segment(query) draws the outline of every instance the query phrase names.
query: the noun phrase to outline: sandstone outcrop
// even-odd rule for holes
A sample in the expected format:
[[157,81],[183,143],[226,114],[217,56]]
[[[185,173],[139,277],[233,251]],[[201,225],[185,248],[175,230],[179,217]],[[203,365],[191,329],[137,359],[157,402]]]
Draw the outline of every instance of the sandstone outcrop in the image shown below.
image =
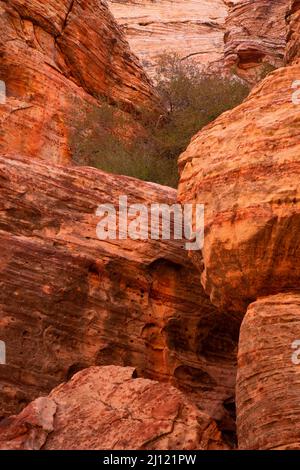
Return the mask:
[[223,115],[196,135],[180,159],[181,181],[179,188],[179,197],[182,202],[192,201],[205,204],[205,242],[203,251],[204,267],[202,282],[213,303],[221,308],[245,312],[247,305],[258,297],[292,289],[300,283],[300,189],[299,184],[300,164],[299,160],[300,144],[299,135],[300,107],[292,102],[292,84],[300,75],[300,65],[294,65],[274,72],[257,86],[243,104]]
[[288,0],[238,0],[234,2],[226,2],[230,5],[228,16],[226,19],[226,33],[224,38],[225,46],[225,65],[234,72],[251,83],[256,83],[266,74],[274,68],[278,68],[284,64],[284,58],[286,43],[286,28],[285,17],[288,7]]
[[292,62],[300,59],[300,4],[299,0],[292,0],[290,3],[290,7],[287,15],[288,31],[286,57],[286,63],[292,63]]
[[17,0],[1,1],[0,0],[0,80],[5,82],[7,95],[6,104],[0,107],[0,151],[22,154],[32,158],[38,158],[63,164],[71,162],[70,145],[70,121],[81,109],[97,107],[105,100],[123,110],[125,117],[129,120],[128,127],[136,127],[135,122],[129,113],[138,113],[142,108],[155,109],[159,107],[159,101],[148,79],[135,56],[131,52],[128,45],[108,9],[106,1],[101,0],[65,1]]
[[98,204],[112,204],[117,207],[120,195],[128,194],[128,204],[136,203],[149,204],[153,202],[172,204],[176,202],[176,190],[126,177],[110,175],[91,168],[72,168],[49,165],[42,162],[4,155],[0,159],[1,218],[0,223],[1,254],[0,283],[1,340],[7,344],[7,366],[0,366],[0,378],[2,386],[0,391],[1,415],[6,416],[19,411],[24,405],[38,396],[47,394],[54,387],[79,370],[92,365],[107,365],[134,366],[140,376],[171,383],[185,391],[199,406],[215,419],[231,438],[234,431],[234,396],[239,318],[231,314],[220,315],[210,303],[201,286],[198,272],[190,262],[181,240],[97,240],[96,229],[99,218],[95,215]]
[[140,1],[132,0],[109,0],[109,6],[117,21],[123,28],[132,50],[137,54],[146,70],[153,76],[159,57],[165,53],[175,53],[183,60],[192,60],[200,66],[212,68],[223,64],[223,54],[224,44],[223,40],[225,19],[227,14],[227,8],[223,0],[144,0]]
[[[292,362],[293,347],[299,339],[300,241],[300,189],[299,185],[300,163],[300,142],[299,137],[300,107],[293,98],[293,85],[300,75],[300,65],[296,59],[295,46],[288,45],[288,59],[292,65],[273,72],[255,88],[245,102],[235,109],[223,115],[195,136],[187,150],[180,158],[181,178],[179,197],[182,202],[188,201],[205,203],[206,211],[203,262],[199,263],[195,256],[191,255],[202,272],[202,282],[213,303],[221,309],[247,312],[242,324],[239,343],[237,387],[237,426],[239,449],[299,449],[299,381],[298,362]],[[289,14],[291,32],[288,36],[293,43],[295,38],[297,10],[295,1]]]
[[238,411],[237,422],[239,433],[239,449],[279,450],[300,449],[299,391],[300,369],[299,362],[300,340],[300,293],[286,293],[262,298],[250,305],[241,328],[238,361],[237,394],[237,407]]
[[176,53],[181,59],[195,63],[201,68],[207,71],[221,71],[236,74],[251,84],[257,83],[260,79],[272,70],[283,65],[286,43],[286,28],[285,17],[289,4],[288,0],[187,0],[165,0],[161,1],[145,0],[109,0],[109,6],[116,19],[121,26],[132,49],[139,57],[143,65],[150,75],[154,75],[159,57],[164,53]]
[[20,415],[11,417],[0,422],[0,450],[100,450],[129,450],[162,450],[207,450],[226,449],[215,422],[202,412],[180,392],[171,386],[141,378],[134,378],[134,368],[108,367],[93,367],[78,373],[67,383],[61,385],[51,392],[48,397],[39,398],[22,411]]

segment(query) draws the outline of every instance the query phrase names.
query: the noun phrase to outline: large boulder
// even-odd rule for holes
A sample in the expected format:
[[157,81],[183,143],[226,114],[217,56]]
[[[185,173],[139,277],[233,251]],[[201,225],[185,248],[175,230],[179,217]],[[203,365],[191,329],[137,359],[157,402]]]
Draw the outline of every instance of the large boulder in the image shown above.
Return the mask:
[[[300,65],[295,64],[272,73],[255,88],[250,95],[240,106],[224,114],[197,134],[180,158],[181,178],[179,188],[179,200],[184,203],[189,202],[205,204],[205,238],[203,251],[204,267],[202,282],[213,303],[221,308],[245,312],[247,305],[259,296],[271,294],[299,286],[300,278],[300,142],[299,138],[300,106],[293,102],[293,83],[300,77]],[[202,263],[194,256],[195,262],[202,271]]]
[[0,422],[0,450],[87,450],[156,450],[206,450],[227,449],[213,420],[203,413],[179,391],[169,385],[134,377],[134,368],[108,367],[92,367],[77,374],[68,382],[59,386],[47,397],[39,398],[32,403],[17,416],[13,416]]

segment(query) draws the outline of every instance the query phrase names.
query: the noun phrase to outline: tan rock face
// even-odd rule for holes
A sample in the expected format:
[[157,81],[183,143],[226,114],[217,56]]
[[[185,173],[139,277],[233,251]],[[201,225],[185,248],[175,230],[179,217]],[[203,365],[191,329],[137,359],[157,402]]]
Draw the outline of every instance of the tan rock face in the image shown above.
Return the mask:
[[93,367],[80,372],[69,381],[52,391],[48,397],[35,400],[19,415],[3,420],[0,424],[0,449],[25,450],[95,450],[127,449],[144,450],[164,449],[201,450],[226,449],[215,422],[205,414],[200,412],[184,395],[171,386],[145,379],[134,378],[134,368],[108,367]]
[[119,106],[126,112],[133,113],[144,107],[155,109],[158,105],[158,100],[149,81],[129,47],[108,9],[105,1],[100,0],[68,1],[57,0],[41,1],[10,0],[0,2],[0,28],[1,32],[0,45],[0,79],[6,83],[7,95],[6,105],[0,105],[0,151],[21,153],[32,158],[40,158],[59,163],[68,163],[71,158],[69,146],[70,120],[78,113],[78,109],[87,106],[101,106],[101,98]]
[[193,61],[205,70],[218,71],[226,69],[238,75],[253,84],[258,82],[262,76],[270,71],[283,65],[286,42],[286,30],[285,17],[288,7],[288,0],[203,0],[109,0],[109,6],[116,19],[123,29],[132,49],[141,60],[143,65],[150,75],[155,75],[155,70],[160,54],[174,52],[185,61]]
[[98,204],[108,203],[118,206],[120,195],[128,195],[128,204],[156,202],[170,204],[176,203],[176,190],[124,177],[109,175],[91,168],[66,168],[13,157],[1,156],[0,171],[1,212],[0,229],[1,249],[0,260],[0,309],[1,339],[7,344],[7,366],[0,366],[0,399],[2,416],[18,412],[24,405],[38,396],[44,394],[82,368],[94,365],[133,365],[140,376],[171,382],[186,392],[230,434],[234,431],[234,396],[239,319],[230,314],[221,316],[210,303],[200,284],[199,273],[191,264],[181,241],[153,240],[144,241],[122,240],[101,241],[97,239],[96,228],[100,218],[95,215]]
[[300,449],[299,398],[299,387],[300,369],[299,360],[300,342],[292,349],[293,342],[300,340],[300,295],[296,293],[287,293],[263,298],[250,305],[241,327],[238,360],[237,395],[237,418],[239,449]]
[[140,1],[134,0],[110,0],[109,6],[116,19],[123,29],[133,51],[137,54],[145,68],[150,74],[154,74],[158,58],[162,54],[166,52],[176,52],[180,58],[187,60],[192,59],[201,66],[212,66],[223,63],[223,46],[224,24],[227,13],[227,8],[223,0],[144,0]]
[[300,141],[299,136],[300,106],[292,102],[292,83],[300,77],[300,65],[294,65],[274,72],[253,90],[248,99],[237,108],[224,114],[194,137],[188,148],[180,157],[181,179],[179,187],[179,199],[183,202],[191,201],[205,204],[205,240],[203,252],[204,262],[202,282],[213,303],[222,308],[244,311],[249,303],[258,297],[299,287],[300,277],[300,191],[299,184],[300,162]]
[[230,3],[229,13],[226,22],[225,47],[225,65],[241,77],[252,83],[258,82],[262,76],[271,71],[272,68],[277,68],[283,65],[286,42],[286,28],[285,17],[288,7],[288,0],[238,0]]
[[300,4],[299,0],[291,0],[290,5],[288,12],[287,18],[288,26],[288,43],[286,53],[286,62],[291,63],[296,60],[300,58]]

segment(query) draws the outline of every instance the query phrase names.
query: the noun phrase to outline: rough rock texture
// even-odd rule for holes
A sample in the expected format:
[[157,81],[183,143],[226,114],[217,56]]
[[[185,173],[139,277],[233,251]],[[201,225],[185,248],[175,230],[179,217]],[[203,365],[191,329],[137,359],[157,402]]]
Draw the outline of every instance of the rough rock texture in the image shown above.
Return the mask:
[[262,77],[273,69],[283,65],[286,42],[286,28],[285,17],[289,4],[288,0],[170,0],[109,0],[109,6],[116,19],[123,29],[133,51],[138,55],[149,74],[154,75],[159,56],[165,52],[176,52],[181,59],[191,60],[206,70],[214,71],[227,69],[252,83],[258,82]]
[[77,374],[68,383],[60,385],[45,398],[39,398],[32,403],[18,416],[8,418],[0,423],[0,449],[51,450],[92,450],[101,449],[106,450],[119,449],[152,450],[156,449],[205,450],[226,449],[215,422],[202,412],[180,392],[171,386],[141,378],[134,378],[135,369],[110,366],[106,367],[92,367]]
[[[300,377],[299,354],[300,347],[298,342],[298,351],[292,348],[293,341],[300,339],[300,293],[285,293],[261,299],[250,305],[241,327],[238,360],[237,395],[237,420],[239,443],[239,449],[300,449],[299,388]],[[298,362],[293,361],[293,353]]]
[[288,29],[288,35],[287,39],[288,41],[286,53],[286,62],[291,63],[296,60],[300,58],[300,4],[299,0],[292,0],[290,3],[290,7],[287,15]]
[[289,4],[288,0],[237,0],[234,2],[228,2],[230,5],[228,16],[226,20],[225,49],[225,65],[241,77],[252,83],[256,83],[268,72],[283,65],[286,42],[286,28],[285,17]]
[[[292,103],[292,83],[300,77],[300,65],[294,65],[274,72],[253,90],[248,99],[234,110],[225,113],[195,136],[188,148],[180,157],[181,177],[178,196],[182,202],[190,201],[204,203],[206,210],[205,217],[204,270],[202,274],[202,282],[213,303],[222,308],[244,312],[248,304],[260,296],[278,293],[284,290],[297,288],[300,284],[300,193],[299,181],[300,167],[300,141],[299,136],[300,106]],[[195,262],[202,269],[202,264],[194,257]]]
[[109,0],[109,5],[111,10],[118,22],[122,26],[131,47],[141,60],[143,65],[150,74],[154,73],[158,58],[162,54],[166,52],[176,52],[183,60],[193,59],[197,64],[210,67],[223,65],[223,48],[224,24],[227,13],[227,8],[223,0]]
[[[293,352],[292,345],[300,336],[300,201],[299,177],[300,173],[300,106],[293,101],[293,82],[300,77],[300,63],[296,60],[292,65],[272,73],[255,88],[245,102],[232,111],[225,113],[195,136],[187,150],[180,158],[181,178],[178,198],[183,202],[204,203],[206,208],[203,260],[192,254],[193,261],[202,271],[202,283],[212,302],[221,309],[244,312],[249,307],[242,324],[239,343],[237,389],[237,425],[239,449],[299,449],[299,349]],[[297,29],[297,11],[295,2],[289,18],[290,26],[289,40],[293,43]],[[288,45],[288,61],[292,62],[297,55],[296,48]],[[296,353],[298,363],[294,363],[292,359]]]
[[71,120],[82,107],[101,106],[101,100],[105,99],[121,108],[125,112],[138,112],[141,108],[154,109],[159,106],[157,98],[147,77],[141,68],[137,59],[131,52],[128,45],[103,0],[50,0],[46,2],[39,0],[0,0],[0,79],[6,83],[7,93],[7,104],[0,107],[0,151],[21,153],[32,158],[39,158],[60,163],[68,163],[71,158],[69,146]]
[[95,169],[62,167],[6,156],[0,157],[0,237],[2,249],[0,256],[0,313],[1,339],[7,344],[7,366],[0,366],[1,391],[0,396],[2,416],[17,412],[27,403],[41,394],[47,394],[54,386],[71,377],[74,372],[91,365],[133,365],[141,376],[170,382],[184,390],[228,432],[234,431],[234,396],[239,319],[230,314],[221,316],[210,303],[201,286],[198,271],[192,267],[181,241],[130,240],[98,241],[96,234],[96,226],[100,219],[95,214],[98,203],[118,204],[119,195],[128,194],[128,204],[159,202],[171,204],[176,202],[176,190],[124,177],[109,175]]
[[276,0],[271,2],[268,0],[237,0],[233,6],[229,9],[229,14],[226,20],[225,51],[225,62],[228,67],[233,67],[236,73],[242,77],[253,82],[259,81],[260,77],[267,72],[273,67],[277,68],[283,65],[286,42],[286,28],[285,17],[288,7],[288,0]]

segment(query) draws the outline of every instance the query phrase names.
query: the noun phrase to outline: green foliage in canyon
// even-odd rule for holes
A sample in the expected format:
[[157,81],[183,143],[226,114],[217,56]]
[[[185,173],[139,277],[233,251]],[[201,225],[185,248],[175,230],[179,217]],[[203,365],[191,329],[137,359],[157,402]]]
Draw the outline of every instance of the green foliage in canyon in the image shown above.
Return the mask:
[[224,112],[240,104],[249,93],[248,87],[235,77],[227,78],[221,76],[202,74],[196,64],[182,62],[175,54],[162,56],[157,69],[157,75],[155,79],[156,88],[164,104],[166,111],[161,117],[144,110],[135,118],[141,125],[141,130],[132,135],[130,131],[130,120],[117,108],[103,101],[102,105],[79,111],[73,122],[73,130],[71,138],[71,148],[74,160],[77,164],[93,166],[108,172],[135,177],[143,180],[150,181],[169,186],[176,187],[178,180],[177,161],[180,154],[184,151],[193,135]]

